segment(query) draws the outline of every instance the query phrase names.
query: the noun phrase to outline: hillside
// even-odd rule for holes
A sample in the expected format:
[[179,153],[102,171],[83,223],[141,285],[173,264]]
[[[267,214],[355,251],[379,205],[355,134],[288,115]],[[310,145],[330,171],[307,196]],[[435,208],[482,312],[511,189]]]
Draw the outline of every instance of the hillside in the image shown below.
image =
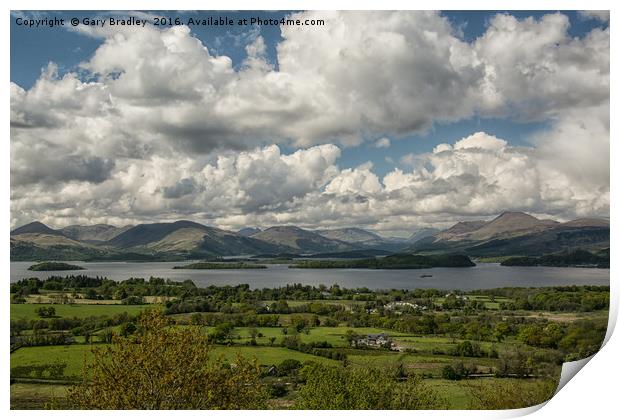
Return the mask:
[[194,222],[186,221],[178,221],[171,223],[161,223],[137,225],[117,236],[107,243],[108,245],[124,249],[145,250],[164,253],[191,254],[195,257],[213,255],[234,255],[264,253],[274,253],[291,251],[286,247],[280,246],[264,242],[255,238],[242,236],[236,233],[202,225]]
[[306,252],[311,253],[326,252],[345,251],[354,249],[354,245],[338,240],[330,239],[311,231],[308,231],[295,226],[276,226],[255,234],[250,237],[255,239],[275,245],[285,247],[290,249],[294,252]]
[[110,240],[129,229],[133,226],[117,227],[105,224],[97,224],[91,226],[73,225],[65,227],[59,230],[63,235],[74,240],[95,243],[105,242]]
[[56,230],[50,228],[41,222],[35,221],[36,222],[29,223],[11,231],[11,236],[19,235],[24,234],[38,234],[55,235],[62,236],[62,233]]
[[440,232],[440,230],[435,228],[423,228],[416,231],[408,238],[407,237],[407,242],[411,243],[415,243],[419,240],[432,236]]
[[10,255],[11,261],[31,261],[54,260],[85,260],[101,258],[107,256],[110,251],[106,249],[79,242],[59,235],[29,233],[16,235],[10,238]]
[[600,249],[609,247],[609,221],[602,219],[580,219],[564,223],[560,223],[550,220],[541,220],[525,213],[507,212],[488,222],[481,221],[465,222],[460,222],[451,227],[432,236],[421,239],[408,248],[408,251],[429,253],[438,252],[462,252],[472,256],[533,255],[541,255],[545,253],[561,252],[577,248],[590,249]]
[[[199,258],[222,255],[229,255],[290,252],[291,248],[276,245],[256,239],[242,236],[232,232],[205,226],[191,221],[179,221],[170,223],[143,224],[131,227],[117,228],[110,225],[78,226],[74,225],[58,230],[52,229],[38,222],[29,224],[14,230],[11,239],[11,260],[161,260]],[[110,240],[101,240],[111,236]]]
[[482,240],[486,239],[519,235],[542,231],[558,225],[558,222],[547,220],[540,220],[532,216],[525,213],[515,212],[506,212],[477,229],[468,233],[465,237],[469,240]]
[[360,228],[344,228],[340,229],[333,229],[317,230],[314,232],[326,238],[339,241],[351,243],[378,243],[383,241],[382,237],[376,234]]
[[467,236],[469,234],[484,226],[488,222],[484,221],[464,221],[457,223],[448,229],[438,232],[434,235],[429,236],[423,239],[430,238],[434,240],[453,241],[464,240]]
[[516,212],[506,212],[489,221],[462,221],[445,230],[437,232],[431,228],[418,230],[409,238],[385,238],[361,228],[323,229],[311,231],[294,226],[278,226],[265,229],[247,228],[234,232],[183,220],[169,223],[154,223],[120,227],[103,224],[89,226],[73,225],[58,229],[51,228],[40,222],[32,222],[11,231],[11,260],[175,260],[207,258],[221,256],[271,254],[269,255],[302,254],[343,255],[350,257],[367,257],[389,253],[408,253],[423,254],[456,253],[478,257],[511,256],[537,256],[580,249],[597,251],[609,247],[609,219],[584,218],[561,223],[551,220],[542,220],[528,214]]

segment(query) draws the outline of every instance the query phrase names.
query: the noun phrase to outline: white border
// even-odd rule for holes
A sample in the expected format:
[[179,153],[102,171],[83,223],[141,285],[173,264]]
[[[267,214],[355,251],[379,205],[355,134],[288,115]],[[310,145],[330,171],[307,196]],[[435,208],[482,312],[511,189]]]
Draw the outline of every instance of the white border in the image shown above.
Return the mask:
[[[394,419],[427,418],[468,419],[517,417],[528,414],[531,419],[549,419],[553,418],[580,419],[586,418],[603,419],[617,416],[618,400],[617,389],[614,385],[620,376],[620,343],[616,334],[612,335],[618,311],[618,283],[615,279],[615,261],[611,271],[612,300],[607,344],[583,369],[575,379],[571,380],[547,404],[529,409],[498,411],[429,411],[380,413],[374,412],[301,412],[279,411],[246,412],[238,411],[216,412],[178,412],[174,416],[208,416],[212,418],[244,419],[249,416],[268,419],[313,418],[317,416],[337,416],[343,419],[356,419],[387,415]],[[60,0],[53,2],[38,0],[2,1],[4,24],[0,29],[3,38],[1,44],[3,63],[10,63],[9,39],[10,35],[9,10],[127,10],[277,10],[330,9],[385,10],[424,9],[443,10],[612,10],[612,20],[615,15],[614,2],[601,0],[580,1],[576,0],[549,0],[544,2],[531,0],[494,2],[487,0],[476,0],[465,2],[453,0],[436,0],[430,3],[417,4],[413,2],[386,0],[375,2],[368,0],[349,1],[337,0],[300,0],[296,1],[266,0],[254,2],[236,0],[201,2],[196,0],[154,1],[142,0],[113,0],[84,3],[73,0]],[[9,183],[10,154],[9,139],[9,114],[10,95],[8,87],[10,66],[6,64],[0,67],[1,80],[5,81],[5,91],[3,104],[4,132],[0,155],[2,170],[0,177],[1,196],[6,200],[1,209],[0,225],[5,233],[2,237],[8,238],[10,230]],[[170,412],[104,412],[92,411],[87,414],[89,418],[106,418],[111,415],[136,418],[166,418],[170,416]],[[5,350],[0,376],[4,379],[2,401],[4,410],[9,411],[9,352]],[[9,259],[9,241],[0,241],[2,253],[5,257],[0,265],[5,285],[8,290],[10,274]],[[9,324],[9,306],[6,297],[3,301],[3,318],[0,336],[8,351]],[[81,418],[85,413],[73,412],[37,412],[45,417],[66,419]],[[611,31],[612,80],[616,61],[614,31]],[[618,172],[612,164],[611,171],[611,192],[613,201]],[[10,411],[9,416],[17,418],[29,418],[34,413],[22,411]],[[618,245],[617,236],[613,227],[611,233],[612,257]],[[611,115],[617,115],[613,111],[616,88],[612,82]],[[618,158],[617,147],[611,141],[611,158]],[[617,213],[612,205],[612,220],[617,220]],[[612,118],[611,135],[612,140],[615,132]]]

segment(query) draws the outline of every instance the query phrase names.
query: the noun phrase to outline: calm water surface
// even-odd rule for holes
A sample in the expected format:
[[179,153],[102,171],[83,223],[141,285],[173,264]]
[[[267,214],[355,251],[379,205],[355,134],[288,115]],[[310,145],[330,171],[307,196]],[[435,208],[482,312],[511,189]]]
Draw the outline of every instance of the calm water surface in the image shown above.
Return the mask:
[[[11,283],[28,277],[46,278],[55,275],[79,274],[104,277],[119,281],[132,277],[146,278],[153,276],[179,281],[190,279],[199,286],[249,284],[251,288],[269,288],[295,283],[317,286],[323,284],[328,286],[335,284],[348,288],[365,287],[372,289],[404,289],[427,288],[470,290],[514,286],[602,285],[609,285],[610,275],[609,269],[581,268],[531,267],[503,267],[498,264],[480,263],[475,267],[465,268],[438,268],[418,270],[325,269],[290,269],[285,265],[269,265],[267,269],[213,270],[193,270],[173,269],[174,266],[187,264],[187,261],[181,262],[75,262],[86,269],[78,271],[35,272],[26,270],[35,262],[11,262]],[[432,275],[432,277],[419,277],[422,275]]]

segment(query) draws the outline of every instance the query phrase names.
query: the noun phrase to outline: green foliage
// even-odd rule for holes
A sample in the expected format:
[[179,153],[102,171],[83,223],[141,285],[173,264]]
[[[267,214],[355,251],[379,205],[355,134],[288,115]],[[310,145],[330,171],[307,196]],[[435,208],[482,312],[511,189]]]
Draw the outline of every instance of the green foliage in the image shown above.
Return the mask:
[[521,328],[517,337],[524,343],[536,347],[557,348],[559,342],[562,338],[563,334],[563,329],[558,323],[550,322],[544,326],[537,324],[527,325]]
[[42,262],[29,267],[28,270],[33,271],[58,271],[79,270],[83,270],[84,268],[80,266],[70,264],[61,262]]
[[58,361],[48,363],[36,364],[22,365],[11,367],[10,372],[11,378],[23,378],[46,379],[60,379],[64,377],[64,372],[67,366],[66,362],[56,360]]
[[389,371],[370,368],[355,368],[351,369],[328,367],[318,364],[310,364],[304,368],[302,374],[306,381],[305,385],[299,391],[295,406],[300,409],[323,409],[342,410],[365,409],[438,409],[446,407],[446,402],[441,399],[437,393],[423,383],[419,377],[415,376],[408,378],[404,381],[398,381]]
[[294,374],[302,367],[302,363],[296,359],[285,359],[277,366],[278,376],[286,376]]
[[475,342],[473,343],[467,340],[459,342],[453,352],[453,354],[462,357],[481,357],[483,354],[482,350],[479,344]]
[[121,303],[125,305],[144,305],[145,303],[144,298],[141,296],[129,296],[123,299],[122,299]]
[[479,382],[472,382],[468,384],[469,390],[472,397],[468,408],[473,409],[486,409],[491,410],[525,408],[540,404],[546,401],[552,397],[557,387],[557,382],[553,380],[534,381],[529,383],[522,381],[510,379],[505,379],[500,382],[487,383]]
[[39,307],[35,309],[35,312],[39,317],[44,318],[48,318],[53,317],[56,315],[56,311],[54,307],[50,306],[48,307],[42,306],[44,307]]
[[140,335],[136,339],[115,337],[113,345],[102,348],[93,348],[92,362],[85,364],[82,382],[68,391],[67,401],[73,408],[86,409],[256,409],[265,407],[267,391],[260,381],[260,371],[257,365],[239,357],[231,364],[211,357],[211,349],[204,334],[195,327],[180,329],[169,328],[168,321],[160,312],[149,312],[142,316],[139,323]]
[[476,366],[472,364],[467,366],[462,362],[457,362],[452,364],[446,365],[442,368],[442,378],[450,380],[460,380],[468,377],[473,374],[477,372]]
[[476,265],[466,255],[425,255],[403,254],[395,254],[380,258],[373,258],[353,260],[309,260],[301,261],[289,267],[294,268],[313,268],[317,269],[326,268],[359,268],[382,269],[420,269],[436,267],[471,267]]
[[135,333],[137,329],[137,326],[132,322],[126,322],[128,323],[121,324],[119,332],[124,337],[126,337]]
[[189,264],[184,266],[176,266],[172,268],[177,269],[189,269],[208,270],[231,269],[265,269],[268,267],[266,265],[258,264],[253,264],[242,262],[218,262],[214,263],[208,262],[202,262],[198,263]]
[[500,354],[497,367],[495,374],[498,377],[502,377],[515,376],[521,378],[530,376],[533,372],[535,368],[534,361],[532,353],[526,351],[521,348],[518,347],[512,348]]
[[11,303],[14,304],[22,304],[26,303],[26,300],[24,296],[20,293],[16,293],[11,296]]
[[546,266],[559,267],[582,266],[593,266],[603,268],[609,268],[610,257],[608,252],[596,254],[583,250],[576,250],[565,253],[544,255],[540,257],[514,257],[508,258],[501,262],[501,265],[508,266]]
[[558,344],[558,348],[567,354],[566,361],[576,360],[585,358],[591,356],[599,350],[603,342],[607,329],[607,320],[591,321],[593,320],[581,320],[573,323],[567,327],[565,332]]
[[231,334],[234,328],[233,324],[226,322],[217,325],[209,335],[210,341],[215,342],[222,342],[232,339]]

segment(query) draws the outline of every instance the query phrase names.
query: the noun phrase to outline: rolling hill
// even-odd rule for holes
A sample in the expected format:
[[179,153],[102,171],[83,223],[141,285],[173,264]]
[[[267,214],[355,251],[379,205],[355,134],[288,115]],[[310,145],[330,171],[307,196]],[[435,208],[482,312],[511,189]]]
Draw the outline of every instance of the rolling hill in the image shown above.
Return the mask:
[[90,226],[73,225],[65,227],[59,230],[63,235],[73,240],[94,243],[99,243],[108,241],[112,239],[132,227],[133,226],[117,227],[105,224],[98,224]]
[[423,252],[427,253],[446,252],[462,252],[472,256],[534,255],[571,250],[579,248],[586,249],[601,249],[609,247],[609,221],[604,219],[579,219],[563,223],[555,221],[538,219],[525,213],[513,212],[507,212],[490,221],[478,221],[460,222],[445,230],[420,240],[411,245],[407,250],[411,252]]
[[105,244],[119,248],[168,253],[191,254],[197,256],[231,255],[288,252],[289,248],[272,244],[250,237],[189,221],[178,221],[171,223],[142,224],[131,228],[110,240]]
[[275,226],[250,236],[255,239],[275,245],[288,248],[293,252],[311,253],[345,251],[356,249],[354,245],[337,239],[331,239],[311,231],[305,230],[295,226]]
[[9,233],[13,236],[24,234],[41,234],[52,235],[63,236],[62,232],[52,229],[41,222],[35,221],[36,222],[29,223],[13,230]]

